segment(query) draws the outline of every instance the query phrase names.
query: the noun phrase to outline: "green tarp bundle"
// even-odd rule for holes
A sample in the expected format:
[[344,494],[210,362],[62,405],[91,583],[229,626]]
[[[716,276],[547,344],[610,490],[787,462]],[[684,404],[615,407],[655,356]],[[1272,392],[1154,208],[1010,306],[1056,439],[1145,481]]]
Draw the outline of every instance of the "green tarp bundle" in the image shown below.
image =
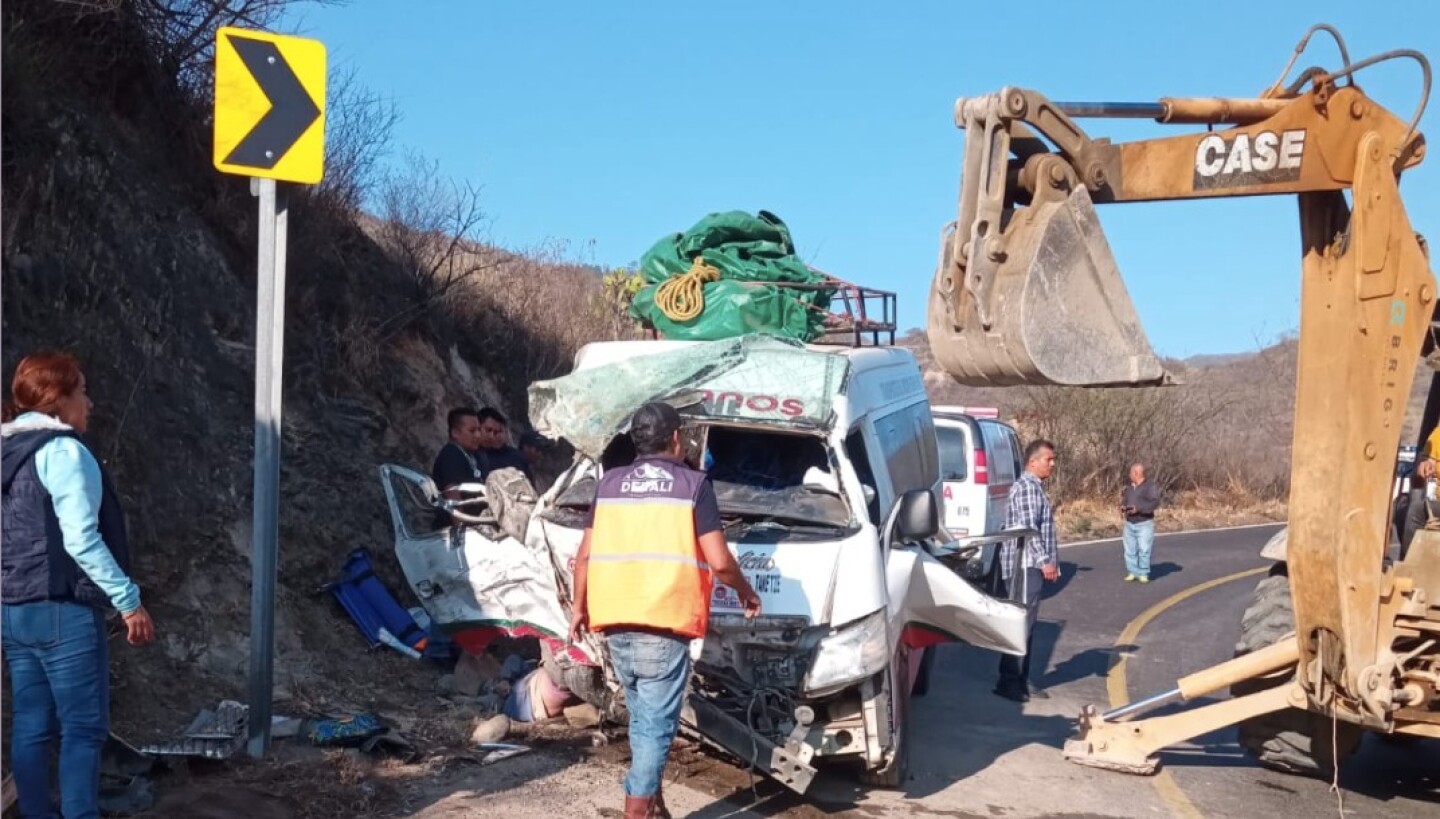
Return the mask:
[[[630,306],[631,317],[654,326],[667,340],[718,340],[753,333],[764,333],[807,343],[821,336],[833,291],[827,288],[797,289],[772,286],[767,283],[825,284],[825,277],[807,267],[796,254],[788,228],[778,216],[762,210],[753,216],[741,210],[709,214],[688,231],[667,236],[651,247],[641,259],[641,274],[645,282]],[[698,316],[687,321],[672,320],[656,304],[656,292],[666,280],[690,272],[697,258],[718,270],[721,279],[703,284],[704,308]]]

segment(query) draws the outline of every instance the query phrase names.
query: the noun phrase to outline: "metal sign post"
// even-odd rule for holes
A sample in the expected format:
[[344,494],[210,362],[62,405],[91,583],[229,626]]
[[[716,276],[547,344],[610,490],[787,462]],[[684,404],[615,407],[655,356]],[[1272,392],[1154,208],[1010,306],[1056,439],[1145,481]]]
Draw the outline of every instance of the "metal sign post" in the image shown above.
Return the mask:
[[249,663],[250,700],[248,752],[257,759],[268,751],[272,708],[275,602],[278,554],[278,531],[284,334],[285,276],[288,211],[288,197],[284,186],[271,179],[254,179],[251,186],[258,195],[258,246],[253,508],[251,621]]
[[275,609],[278,555],[280,457],[282,438],[282,393],[288,205],[288,183],[318,183],[323,175],[326,50],[322,44],[313,40],[226,27],[217,31],[215,46],[214,166],[222,172],[252,177],[252,193],[258,197],[258,232],[251,618],[249,669],[248,753],[262,758],[269,749],[273,693]]

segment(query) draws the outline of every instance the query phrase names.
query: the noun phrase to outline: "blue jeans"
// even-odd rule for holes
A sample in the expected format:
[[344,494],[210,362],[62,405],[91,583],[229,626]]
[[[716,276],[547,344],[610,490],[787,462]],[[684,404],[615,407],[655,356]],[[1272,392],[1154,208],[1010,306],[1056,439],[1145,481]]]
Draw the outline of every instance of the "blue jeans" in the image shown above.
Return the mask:
[[616,631],[606,635],[614,670],[624,688],[630,721],[629,732],[631,764],[624,781],[625,795],[636,797],[652,796],[658,792],[673,741],[677,732],[690,666],[689,641],[683,638],[638,631]]
[[1124,525],[1123,537],[1124,551],[1127,573],[1139,577],[1148,577],[1151,565],[1151,558],[1155,533],[1155,521],[1152,519],[1135,522],[1126,521]]
[[109,733],[108,648],[104,614],[99,610],[79,603],[46,601],[0,606],[4,653],[9,670],[13,705],[11,759],[20,812],[25,819],[47,819],[56,816],[50,797],[50,745],[57,721],[60,735],[59,779],[62,814],[67,819],[94,819],[98,818],[101,754]]

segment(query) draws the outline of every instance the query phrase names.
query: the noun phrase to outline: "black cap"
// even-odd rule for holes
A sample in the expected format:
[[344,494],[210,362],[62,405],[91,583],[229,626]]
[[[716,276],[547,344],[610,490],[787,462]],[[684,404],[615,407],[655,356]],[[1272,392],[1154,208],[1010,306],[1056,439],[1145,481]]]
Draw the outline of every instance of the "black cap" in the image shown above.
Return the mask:
[[532,446],[538,449],[547,449],[553,445],[552,441],[536,431],[532,430],[522,434],[520,441],[521,446]]
[[662,402],[649,402],[636,411],[632,418],[630,435],[638,448],[643,454],[663,450],[683,424],[681,414],[672,406]]

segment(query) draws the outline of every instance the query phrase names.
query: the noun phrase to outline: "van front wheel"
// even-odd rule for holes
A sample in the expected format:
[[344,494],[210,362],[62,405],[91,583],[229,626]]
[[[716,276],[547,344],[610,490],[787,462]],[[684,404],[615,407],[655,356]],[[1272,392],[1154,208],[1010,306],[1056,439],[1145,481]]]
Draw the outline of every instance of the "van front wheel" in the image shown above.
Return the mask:
[[911,692],[909,671],[910,651],[902,645],[890,664],[889,690],[893,703],[890,711],[893,735],[892,748],[888,756],[880,767],[870,768],[861,773],[860,782],[867,786],[891,789],[901,788],[908,775]]
[[912,697],[922,697],[926,695],[930,686],[930,680],[936,647],[922,649],[922,657],[919,670],[912,689]]

